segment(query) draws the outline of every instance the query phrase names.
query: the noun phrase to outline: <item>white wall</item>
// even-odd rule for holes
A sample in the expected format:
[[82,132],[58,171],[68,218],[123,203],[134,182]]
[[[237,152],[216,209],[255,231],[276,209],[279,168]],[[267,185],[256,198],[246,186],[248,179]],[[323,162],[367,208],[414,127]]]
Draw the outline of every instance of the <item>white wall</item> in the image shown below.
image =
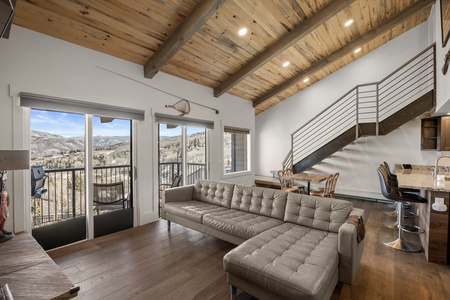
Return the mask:
[[[282,161],[291,147],[290,134],[314,117],[324,109],[358,84],[375,82],[382,79],[415,55],[433,43],[433,39],[429,37],[429,32],[433,32],[426,22],[366,55],[315,84],[289,98],[272,108],[256,116],[256,137],[257,161],[256,174],[270,176],[270,170],[280,169]],[[413,120],[387,136],[362,138],[354,145],[350,145],[330,159],[325,160],[324,164],[315,166],[315,170],[329,173],[339,171],[341,175],[337,187],[337,192],[352,195],[381,198],[376,169],[381,162],[386,161],[393,167],[395,163],[402,163],[423,164],[427,161],[435,162],[436,152],[426,152],[420,150],[420,120]]]
[[436,3],[432,12],[434,18],[430,18],[430,23],[435,26],[429,26],[435,29],[435,30],[429,34],[433,34],[433,37],[436,42],[436,68],[437,76],[436,81],[437,89],[436,93],[437,95],[436,114],[441,115],[445,114],[450,111],[450,69],[445,76],[442,71],[442,68],[444,64],[444,58],[447,53],[450,49],[450,40],[447,43],[444,49],[442,46],[442,34],[440,20],[441,20],[440,7],[439,2]]
[[[252,184],[254,171],[230,178],[222,176],[222,130],[224,125],[250,129],[254,133],[254,110],[251,102],[229,95],[224,95],[218,99],[214,98],[212,89],[189,82],[160,72],[153,80],[144,79],[142,66],[138,65],[19,27],[13,25],[9,40],[4,39],[0,40],[0,125],[2,129],[2,137],[0,141],[0,149],[28,148],[26,110],[18,107],[18,93],[25,92],[70,99],[102,103],[145,110],[145,120],[137,124],[136,148],[138,173],[135,194],[138,210],[138,225],[156,220],[158,215],[157,208],[157,127],[153,120],[154,113],[178,114],[175,110],[163,107],[167,104],[174,104],[178,99],[131,80],[102,70],[98,66],[108,69],[183,98],[218,109],[221,113],[216,115],[213,111],[199,106],[192,105],[189,117],[214,121],[215,129],[211,131],[210,162],[210,179],[234,181],[244,184]],[[13,225],[16,232],[28,229],[23,214],[29,207],[29,188],[25,188],[29,171],[9,172],[8,189],[12,195],[14,216],[8,220],[9,227]]]

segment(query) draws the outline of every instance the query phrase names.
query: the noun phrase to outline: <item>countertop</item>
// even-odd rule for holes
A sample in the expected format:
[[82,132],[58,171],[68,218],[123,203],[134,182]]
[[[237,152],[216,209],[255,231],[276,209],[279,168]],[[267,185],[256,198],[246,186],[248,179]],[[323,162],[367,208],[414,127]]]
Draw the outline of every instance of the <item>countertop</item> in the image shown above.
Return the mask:
[[396,164],[395,168],[397,176],[398,182],[399,187],[404,188],[408,188],[438,191],[446,192],[450,192],[450,172],[448,167],[439,167],[439,180],[435,180],[433,177],[433,172],[434,166],[418,165],[412,165],[410,169],[404,169],[402,164]]

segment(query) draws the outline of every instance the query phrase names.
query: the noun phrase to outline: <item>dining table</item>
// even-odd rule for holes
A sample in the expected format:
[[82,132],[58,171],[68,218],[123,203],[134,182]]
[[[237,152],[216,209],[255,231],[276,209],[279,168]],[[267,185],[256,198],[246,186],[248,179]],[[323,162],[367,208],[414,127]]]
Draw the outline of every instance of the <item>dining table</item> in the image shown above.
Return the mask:
[[309,196],[310,192],[310,186],[311,182],[315,182],[319,183],[327,179],[330,174],[318,173],[312,174],[314,173],[293,173],[295,174],[286,175],[285,177],[286,179],[302,181],[307,181],[307,193]]

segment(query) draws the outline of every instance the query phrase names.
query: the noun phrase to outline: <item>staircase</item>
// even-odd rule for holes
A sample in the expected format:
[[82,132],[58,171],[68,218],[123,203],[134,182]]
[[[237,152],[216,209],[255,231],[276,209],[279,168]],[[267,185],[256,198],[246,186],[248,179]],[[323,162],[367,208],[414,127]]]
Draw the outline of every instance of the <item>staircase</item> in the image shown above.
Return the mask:
[[409,121],[433,109],[435,105],[435,43],[427,48],[379,82],[358,85],[336,101],[296,131],[291,136],[292,148],[288,155],[292,155],[292,158],[285,158],[293,167],[294,173],[303,172],[359,138],[363,136],[372,136],[385,135]]

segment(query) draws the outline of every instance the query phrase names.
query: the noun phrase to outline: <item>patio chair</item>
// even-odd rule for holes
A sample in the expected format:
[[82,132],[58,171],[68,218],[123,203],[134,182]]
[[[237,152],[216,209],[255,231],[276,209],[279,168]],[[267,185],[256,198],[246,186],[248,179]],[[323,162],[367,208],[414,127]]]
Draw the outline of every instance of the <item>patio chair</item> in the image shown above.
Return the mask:
[[129,195],[125,195],[124,190],[124,185],[122,181],[120,182],[110,183],[106,184],[94,183],[93,186],[93,193],[94,211],[98,214],[102,210],[111,210],[124,209],[128,207]]
[[177,174],[175,174],[175,176],[173,178],[172,185],[171,183],[171,188],[180,186],[182,178],[182,176]]

